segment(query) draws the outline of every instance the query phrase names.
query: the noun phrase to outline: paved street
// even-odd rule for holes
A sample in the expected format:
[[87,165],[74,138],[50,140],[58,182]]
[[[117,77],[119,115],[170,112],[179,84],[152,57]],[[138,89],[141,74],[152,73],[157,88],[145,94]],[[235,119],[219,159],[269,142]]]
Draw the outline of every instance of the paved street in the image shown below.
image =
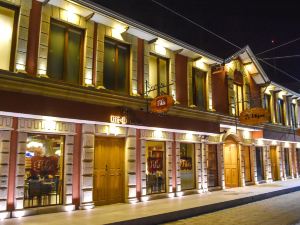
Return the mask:
[[178,225],[184,224],[195,225],[199,225],[203,224],[208,225],[262,225],[290,225],[295,224],[300,221],[300,191],[284,195],[261,201],[252,203],[245,205],[216,212],[179,221],[167,224]]

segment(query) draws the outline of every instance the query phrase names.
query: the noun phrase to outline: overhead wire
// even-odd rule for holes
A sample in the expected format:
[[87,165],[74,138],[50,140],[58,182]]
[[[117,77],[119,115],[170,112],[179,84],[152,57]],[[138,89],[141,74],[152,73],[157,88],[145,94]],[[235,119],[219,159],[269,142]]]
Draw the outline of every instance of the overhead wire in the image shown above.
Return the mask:
[[270,57],[260,58],[264,60],[281,59],[285,59],[290,58],[300,57],[300,55],[289,55],[285,56],[280,56],[274,57]]
[[213,35],[229,44],[239,49],[241,49],[242,48],[235,44],[223,37],[217,34],[201,25],[190,19],[174,10],[159,2],[155,0],[150,0],[154,3],[165,9],[182,18],[186,20],[196,26],[200,28]]

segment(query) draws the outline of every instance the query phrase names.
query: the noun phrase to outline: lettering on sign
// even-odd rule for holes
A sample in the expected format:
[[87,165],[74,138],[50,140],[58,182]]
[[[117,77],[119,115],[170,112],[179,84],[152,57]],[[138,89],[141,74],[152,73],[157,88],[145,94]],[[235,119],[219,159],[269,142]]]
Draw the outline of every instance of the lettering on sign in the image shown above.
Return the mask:
[[121,116],[111,115],[110,117],[110,121],[111,123],[120,124],[127,124],[127,117],[125,116]]
[[172,96],[166,95],[161,95],[163,96],[159,96],[152,100],[150,106],[152,112],[159,113],[163,113],[168,111],[170,107],[172,107],[174,103]]
[[252,108],[241,112],[239,119],[241,123],[249,125],[258,125],[269,121],[270,117],[270,115],[265,109],[261,108]]

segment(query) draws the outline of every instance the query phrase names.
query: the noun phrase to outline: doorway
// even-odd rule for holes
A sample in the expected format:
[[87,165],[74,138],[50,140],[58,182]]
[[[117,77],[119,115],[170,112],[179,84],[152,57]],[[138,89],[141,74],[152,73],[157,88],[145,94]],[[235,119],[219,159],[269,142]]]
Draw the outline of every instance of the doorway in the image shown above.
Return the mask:
[[252,175],[251,172],[251,159],[250,152],[251,154],[250,147],[251,146],[244,146],[244,155],[245,177],[245,182],[250,182],[252,181],[251,176]]
[[263,161],[263,148],[261,147],[256,147],[256,163],[257,175],[257,179],[258,181],[262,181],[264,178]]
[[208,145],[208,150],[207,165],[208,187],[214,187],[218,186],[218,168],[217,151],[217,145]]
[[297,148],[296,151],[296,158],[297,162],[295,163],[297,163],[298,175],[300,175],[300,148]]
[[288,148],[284,148],[284,159],[285,169],[286,177],[287,177],[291,176],[289,162],[290,161],[289,158],[289,150]]
[[93,198],[96,205],[104,205],[116,203],[124,202],[124,147],[125,149],[124,139],[118,138],[109,138],[107,137],[103,138],[97,137],[95,141],[95,153],[94,176],[94,187]]
[[225,186],[228,187],[238,187],[239,183],[238,181],[239,177],[238,158],[238,152],[237,143],[231,140],[227,140],[224,146],[224,162],[225,182]]
[[270,151],[271,165],[272,177],[273,181],[279,180],[278,173],[279,175],[278,166],[277,153],[276,146],[270,146]]
[[195,159],[195,155],[194,144],[188,143],[180,143],[180,165],[181,185],[181,189],[183,190],[187,190],[194,189],[195,187]]

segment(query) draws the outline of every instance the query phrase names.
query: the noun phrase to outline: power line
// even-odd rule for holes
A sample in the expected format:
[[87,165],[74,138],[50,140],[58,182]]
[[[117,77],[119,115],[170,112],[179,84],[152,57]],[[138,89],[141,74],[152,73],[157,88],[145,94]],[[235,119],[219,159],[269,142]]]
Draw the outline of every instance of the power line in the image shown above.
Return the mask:
[[278,59],[282,59],[291,58],[300,57],[300,55],[290,55],[286,56],[280,56],[276,57],[262,58],[264,60]]
[[277,70],[282,73],[291,78],[297,81],[298,82],[300,82],[300,80],[294,76],[289,74],[289,73],[279,68],[274,66],[271,64],[260,58],[257,58],[258,60],[262,62],[276,70]]
[[300,37],[299,37],[295,39],[287,42],[280,45],[264,51],[256,54],[256,56],[261,55],[262,54],[276,49],[287,45],[297,41],[300,40]]
[[206,28],[190,19],[181,14],[170,8],[161,3],[156,1],[157,0],[150,0],[154,3],[169,11],[178,16],[188,21],[194,25],[202,29],[215,36],[229,44],[239,49],[241,49],[240,47],[233,43],[221,36]]

